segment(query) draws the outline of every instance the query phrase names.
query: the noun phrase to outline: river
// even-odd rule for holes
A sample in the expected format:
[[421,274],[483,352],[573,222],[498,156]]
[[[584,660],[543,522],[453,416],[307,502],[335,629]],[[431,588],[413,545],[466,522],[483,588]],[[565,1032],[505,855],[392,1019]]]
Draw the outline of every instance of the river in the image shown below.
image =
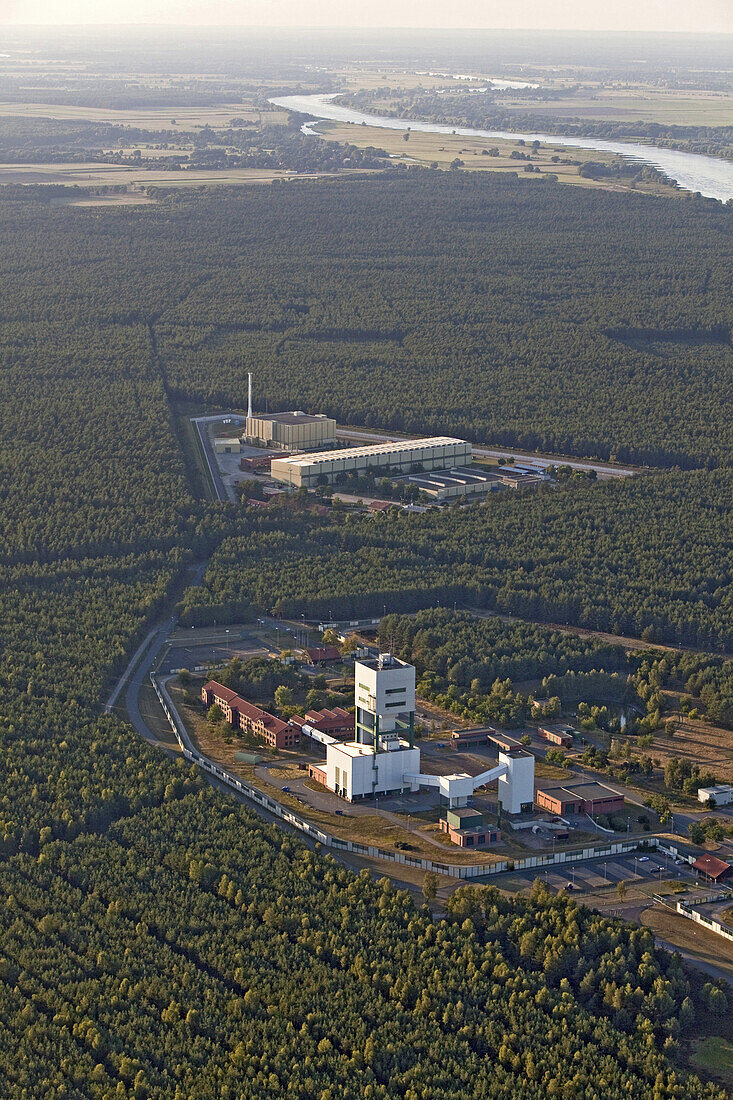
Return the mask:
[[521,138],[529,142],[538,140],[544,144],[612,153],[653,166],[675,181],[683,189],[725,202],[733,198],[733,162],[717,157],[676,151],[644,144],[554,134],[493,131],[446,125],[415,120],[368,114],[344,106],[336,102],[338,95],[296,95],[272,98],[270,102],[276,106],[289,110],[311,115],[319,119],[405,131],[450,134],[466,137],[515,140]]

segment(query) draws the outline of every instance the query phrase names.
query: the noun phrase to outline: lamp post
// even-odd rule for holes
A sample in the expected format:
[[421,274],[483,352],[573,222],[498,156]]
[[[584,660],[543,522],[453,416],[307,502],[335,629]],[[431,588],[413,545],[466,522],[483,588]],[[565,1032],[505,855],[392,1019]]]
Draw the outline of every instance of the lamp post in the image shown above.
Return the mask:
[[226,635],[226,641],[227,655],[230,659],[231,653],[229,647],[229,634],[230,632],[228,627],[225,631]]

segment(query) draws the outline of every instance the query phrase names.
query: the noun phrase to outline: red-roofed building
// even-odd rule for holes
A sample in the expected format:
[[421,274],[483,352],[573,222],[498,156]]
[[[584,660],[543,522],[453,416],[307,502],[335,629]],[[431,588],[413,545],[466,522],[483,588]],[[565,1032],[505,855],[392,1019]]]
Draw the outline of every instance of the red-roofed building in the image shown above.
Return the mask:
[[241,700],[236,692],[215,681],[209,681],[202,688],[201,695],[203,703],[208,707],[215,705],[219,706],[228,722],[233,725],[238,725],[238,713],[237,704]]
[[339,706],[330,710],[326,709],[319,711],[311,710],[306,713],[304,718],[296,714],[290,721],[300,729],[304,724],[309,726],[321,733],[337,737],[342,736],[349,738],[353,735],[355,728],[355,716]]
[[731,865],[709,853],[705,853],[694,861],[692,865],[695,870],[709,880],[717,882],[730,873],[731,869]]
[[262,740],[269,746],[277,749],[294,747],[300,740],[300,731],[298,727],[290,724],[249,702],[230,689],[214,681],[209,681],[202,688],[202,700],[206,706],[218,705],[231,725]]
[[328,646],[309,648],[305,651],[311,665],[323,664],[330,662],[341,662],[341,655],[337,647],[329,644]]

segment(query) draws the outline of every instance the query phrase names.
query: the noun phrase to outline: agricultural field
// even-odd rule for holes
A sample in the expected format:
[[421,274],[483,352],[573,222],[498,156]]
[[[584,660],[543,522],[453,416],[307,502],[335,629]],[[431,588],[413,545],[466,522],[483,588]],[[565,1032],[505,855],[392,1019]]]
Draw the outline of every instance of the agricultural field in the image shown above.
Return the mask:
[[[348,91],[390,89],[413,92],[421,88],[459,91],[483,85],[493,77],[538,83],[543,93],[541,100],[528,100],[526,93],[518,94],[508,88],[497,93],[501,103],[509,109],[533,109],[562,118],[583,118],[613,121],[645,121],[671,125],[733,126],[733,87],[726,90],[662,87],[641,81],[600,81],[595,74],[580,71],[563,73],[537,68],[531,73],[498,73],[477,71],[473,80],[465,81],[452,76],[384,69],[349,69],[333,72],[334,81]],[[373,105],[388,108],[394,105],[394,100],[387,94]]]
[[71,200],[72,205],[93,205],[113,203],[143,203],[151,201],[142,189],[149,187],[255,184],[268,184],[276,180],[286,180],[296,178],[314,178],[325,173],[302,174],[280,170],[249,168],[214,171],[199,169],[165,170],[89,162],[62,164],[17,164],[0,166],[0,186],[7,184],[59,184],[83,187],[128,186],[128,193],[101,195],[93,199]]
[[253,124],[260,124],[264,115],[272,125],[286,125],[288,113],[271,109],[259,110],[245,103],[237,102],[209,107],[176,107],[141,109],[122,109],[53,103],[28,103],[7,101],[3,102],[0,95],[0,117],[13,117],[30,119],[79,120],[153,130],[186,132],[208,126],[215,129],[227,126],[234,116]]
[[[349,142],[361,148],[379,146],[392,156],[409,164],[414,163],[448,169],[456,159],[462,161],[461,169],[485,173],[514,172],[524,177],[524,162],[512,157],[512,153],[526,153],[527,149],[515,141],[425,133],[411,131],[407,143],[403,132],[376,127],[321,122],[316,129],[326,141]],[[597,180],[579,175],[577,166],[587,159],[611,165],[619,159],[612,155],[545,144],[532,157],[532,166],[539,171],[527,175],[528,179],[539,182],[549,174],[556,176],[558,181],[585,188],[628,192],[631,188],[629,180]],[[640,181],[633,189],[639,192],[677,196],[681,193],[670,187],[656,181]],[[485,156],[484,149],[498,149],[498,156]],[[553,163],[552,156],[572,163]]]

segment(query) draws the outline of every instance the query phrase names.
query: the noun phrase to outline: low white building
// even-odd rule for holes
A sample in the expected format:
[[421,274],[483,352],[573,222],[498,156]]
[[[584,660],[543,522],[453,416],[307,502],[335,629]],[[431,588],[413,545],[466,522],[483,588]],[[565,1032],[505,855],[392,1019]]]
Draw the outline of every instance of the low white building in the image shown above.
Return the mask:
[[719,785],[711,787],[698,789],[698,800],[702,803],[709,803],[714,802],[715,807],[730,804],[733,800],[733,786],[725,785]]
[[410,772],[420,772],[420,749],[411,747],[407,741],[388,737],[382,740],[380,752],[375,752],[373,747],[355,742],[329,744],[326,748],[326,765],[327,787],[349,801],[383,795],[402,793],[412,788],[406,777]]

